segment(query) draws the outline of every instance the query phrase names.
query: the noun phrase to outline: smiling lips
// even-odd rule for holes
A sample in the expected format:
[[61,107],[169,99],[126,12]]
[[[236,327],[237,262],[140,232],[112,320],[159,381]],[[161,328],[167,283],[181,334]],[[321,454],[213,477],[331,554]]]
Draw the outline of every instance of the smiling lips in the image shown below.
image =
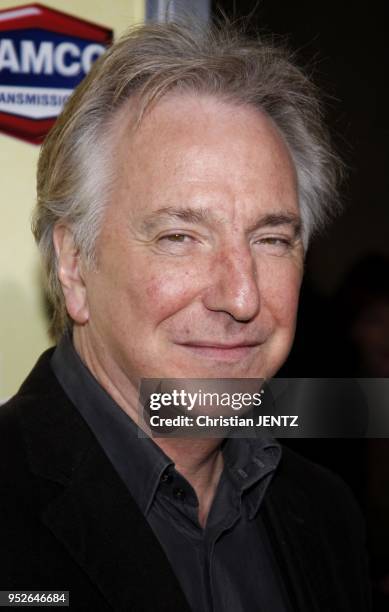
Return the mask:
[[182,343],[181,346],[195,354],[202,357],[216,359],[222,361],[236,361],[242,359],[250,354],[262,343],[249,341],[251,342],[246,342],[230,344],[206,342],[202,342]]

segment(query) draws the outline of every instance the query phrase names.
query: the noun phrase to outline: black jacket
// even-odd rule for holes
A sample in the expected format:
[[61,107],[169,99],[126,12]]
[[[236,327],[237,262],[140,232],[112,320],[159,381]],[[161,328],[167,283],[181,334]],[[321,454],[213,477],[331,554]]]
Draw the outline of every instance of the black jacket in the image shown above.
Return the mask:
[[[42,356],[16,396],[0,409],[0,590],[70,590],[70,609],[95,611],[106,610],[145,612],[187,612],[190,608],[162,548],[145,519],[83,419],[64,393],[50,367],[51,350]],[[281,463],[269,487],[261,511],[295,612],[362,612],[370,609],[362,524],[359,513],[345,485],[335,476],[284,448]],[[254,603],[250,612],[258,610]]]

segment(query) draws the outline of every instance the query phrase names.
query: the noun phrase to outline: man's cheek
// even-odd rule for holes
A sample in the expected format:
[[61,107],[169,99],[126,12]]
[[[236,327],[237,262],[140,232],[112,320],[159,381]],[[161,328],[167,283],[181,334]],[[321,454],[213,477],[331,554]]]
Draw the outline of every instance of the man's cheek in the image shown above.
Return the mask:
[[191,275],[190,272],[179,270],[181,271],[171,271],[151,277],[147,282],[146,287],[146,295],[149,300],[158,300],[153,305],[158,307],[158,304],[177,302],[177,303],[186,301],[196,294],[199,286],[199,282],[195,274]]
[[263,300],[263,305],[267,304],[267,307],[272,314],[274,319],[279,325],[286,326],[293,325],[297,314],[298,301],[299,295],[299,283],[290,282],[290,278],[288,281],[281,283],[277,287],[272,285],[267,288],[263,288],[262,296]]

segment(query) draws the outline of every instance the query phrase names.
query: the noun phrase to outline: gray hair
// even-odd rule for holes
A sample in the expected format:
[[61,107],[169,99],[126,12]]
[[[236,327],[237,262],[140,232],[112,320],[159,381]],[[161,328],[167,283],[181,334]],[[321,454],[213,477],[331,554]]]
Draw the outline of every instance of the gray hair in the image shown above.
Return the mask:
[[87,76],[74,92],[42,146],[38,165],[37,186],[37,203],[33,218],[33,232],[44,262],[48,295],[53,306],[52,335],[59,339],[69,322],[61,286],[57,274],[57,263],[53,240],[54,225],[61,222],[72,227],[76,246],[87,263],[94,262],[95,248],[105,207],[109,201],[115,179],[113,159],[114,136],[112,125],[119,109],[131,98],[136,97],[137,125],[147,110],[163,96],[172,91],[211,95],[231,103],[256,107],[272,119],[287,143],[296,168],[305,247],[310,235],[325,222],[338,207],[337,190],[340,164],[330,145],[316,88],[311,81],[296,64],[293,56],[287,49],[266,40],[250,38],[229,23],[200,26],[179,23],[145,24],[131,29],[98,59]]

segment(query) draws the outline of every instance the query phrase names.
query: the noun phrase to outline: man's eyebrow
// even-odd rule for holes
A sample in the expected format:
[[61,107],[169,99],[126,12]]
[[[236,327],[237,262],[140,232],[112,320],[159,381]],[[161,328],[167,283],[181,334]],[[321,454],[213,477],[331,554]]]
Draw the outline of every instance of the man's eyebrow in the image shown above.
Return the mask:
[[178,219],[190,223],[197,223],[206,222],[210,220],[211,215],[209,210],[201,208],[197,209],[187,207],[185,208],[164,207],[152,212],[152,213],[142,220],[142,229],[145,231],[151,231],[161,221],[168,219]]
[[280,213],[272,213],[261,216],[253,225],[248,228],[248,233],[251,233],[259,229],[266,227],[275,227],[287,225],[288,226],[292,226],[295,236],[297,237],[301,235],[301,219],[298,214],[292,213],[278,212]]
[[[188,207],[184,208],[165,207],[154,211],[144,219],[142,221],[142,229],[145,231],[152,231],[159,222],[168,219],[176,219],[184,221],[188,223],[201,223],[210,222],[214,216],[210,209],[202,208],[192,208]],[[263,215],[253,224],[248,228],[247,233],[251,233],[259,229],[266,227],[276,227],[284,225],[292,226],[296,237],[301,234],[301,221],[300,216],[294,213],[276,212]]]

